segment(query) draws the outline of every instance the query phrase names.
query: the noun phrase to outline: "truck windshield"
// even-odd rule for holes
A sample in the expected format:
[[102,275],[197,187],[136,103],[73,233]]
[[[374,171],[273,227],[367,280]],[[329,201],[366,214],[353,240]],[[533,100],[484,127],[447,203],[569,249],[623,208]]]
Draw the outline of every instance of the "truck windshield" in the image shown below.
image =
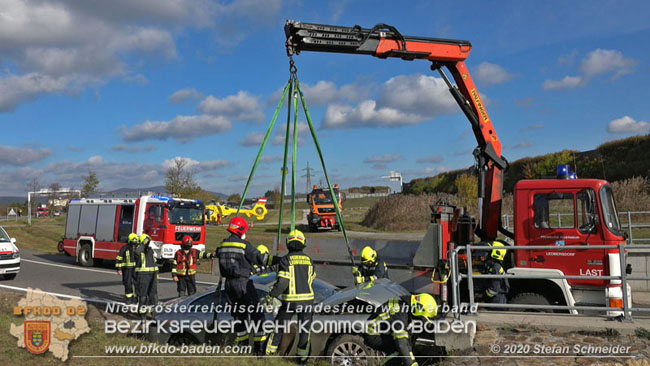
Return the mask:
[[600,196],[602,205],[603,213],[604,220],[607,228],[613,233],[617,235],[623,235],[614,198],[612,189],[610,185],[604,185],[600,190]]
[[[315,192],[313,199],[315,204],[320,205],[329,204],[333,204],[332,196],[331,195],[329,191],[324,191],[316,193]],[[337,191],[334,192],[338,195]]]
[[204,211],[202,208],[178,207],[174,207],[169,210],[169,223],[175,225],[183,224],[184,225],[203,225],[203,219]]

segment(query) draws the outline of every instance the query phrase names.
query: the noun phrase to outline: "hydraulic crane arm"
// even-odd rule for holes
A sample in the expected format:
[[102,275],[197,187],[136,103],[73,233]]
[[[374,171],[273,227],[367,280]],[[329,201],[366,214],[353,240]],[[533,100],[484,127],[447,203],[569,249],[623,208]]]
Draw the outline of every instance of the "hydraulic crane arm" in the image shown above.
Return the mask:
[[[370,55],[381,58],[399,58],[409,61],[417,59],[432,61],[431,70],[438,70],[447,84],[452,95],[471,124],[478,146],[474,153],[479,170],[479,226],[477,233],[484,241],[496,238],[499,231],[509,236],[513,235],[501,227],[501,209],[504,171],[507,167],[507,161],[502,155],[502,146],[487,112],[464,61],[468,56],[472,47],[469,41],[416,37],[402,35],[395,27],[380,23],[371,29],[366,29],[359,26],[345,27],[305,23],[288,20],[285,26],[287,52],[289,56],[305,51],[327,52]],[[456,82],[456,87],[452,84],[443,70],[443,66],[448,69]]]

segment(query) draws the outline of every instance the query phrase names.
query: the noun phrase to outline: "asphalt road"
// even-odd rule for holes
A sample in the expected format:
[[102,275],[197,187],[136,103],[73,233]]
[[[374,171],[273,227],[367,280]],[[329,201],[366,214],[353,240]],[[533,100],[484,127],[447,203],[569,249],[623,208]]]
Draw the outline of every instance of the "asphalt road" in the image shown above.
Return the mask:
[[[83,267],[75,263],[75,259],[70,256],[39,253],[21,249],[21,271],[14,280],[0,280],[0,289],[4,286],[9,286],[23,288],[37,288],[43,291],[72,296],[108,301],[123,301],[124,288],[120,277],[115,270],[113,262],[109,261],[100,266],[92,267]],[[162,301],[177,297],[176,284],[171,277],[171,273],[161,273],[158,288],[158,298]],[[217,284],[218,277],[204,274],[197,274],[197,293]]]

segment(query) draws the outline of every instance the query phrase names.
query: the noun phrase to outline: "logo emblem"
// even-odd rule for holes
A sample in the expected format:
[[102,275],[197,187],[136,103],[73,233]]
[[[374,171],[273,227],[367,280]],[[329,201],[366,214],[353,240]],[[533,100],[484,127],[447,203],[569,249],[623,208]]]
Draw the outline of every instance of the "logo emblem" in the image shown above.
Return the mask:
[[44,353],[49,348],[51,337],[51,325],[50,321],[24,321],[25,346],[31,353],[38,354]]

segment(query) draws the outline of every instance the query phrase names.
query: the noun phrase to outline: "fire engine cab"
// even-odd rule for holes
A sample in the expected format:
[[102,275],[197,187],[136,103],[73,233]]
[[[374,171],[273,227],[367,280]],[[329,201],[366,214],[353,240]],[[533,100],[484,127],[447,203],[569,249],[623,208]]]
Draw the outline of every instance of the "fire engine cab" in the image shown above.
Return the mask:
[[158,195],[147,196],[131,198],[88,198],[71,200],[69,204],[63,247],[66,253],[75,257],[82,266],[92,266],[95,260],[114,260],[122,246],[126,244],[128,235],[133,232],[139,235],[146,233],[152,237],[151,246],[159,263],[168,264],[180,246],[182,239],[187,235],[192,237],[196,250],[205,250],[206,232],[204,213],[204,205],[200,200],[181,199]]

